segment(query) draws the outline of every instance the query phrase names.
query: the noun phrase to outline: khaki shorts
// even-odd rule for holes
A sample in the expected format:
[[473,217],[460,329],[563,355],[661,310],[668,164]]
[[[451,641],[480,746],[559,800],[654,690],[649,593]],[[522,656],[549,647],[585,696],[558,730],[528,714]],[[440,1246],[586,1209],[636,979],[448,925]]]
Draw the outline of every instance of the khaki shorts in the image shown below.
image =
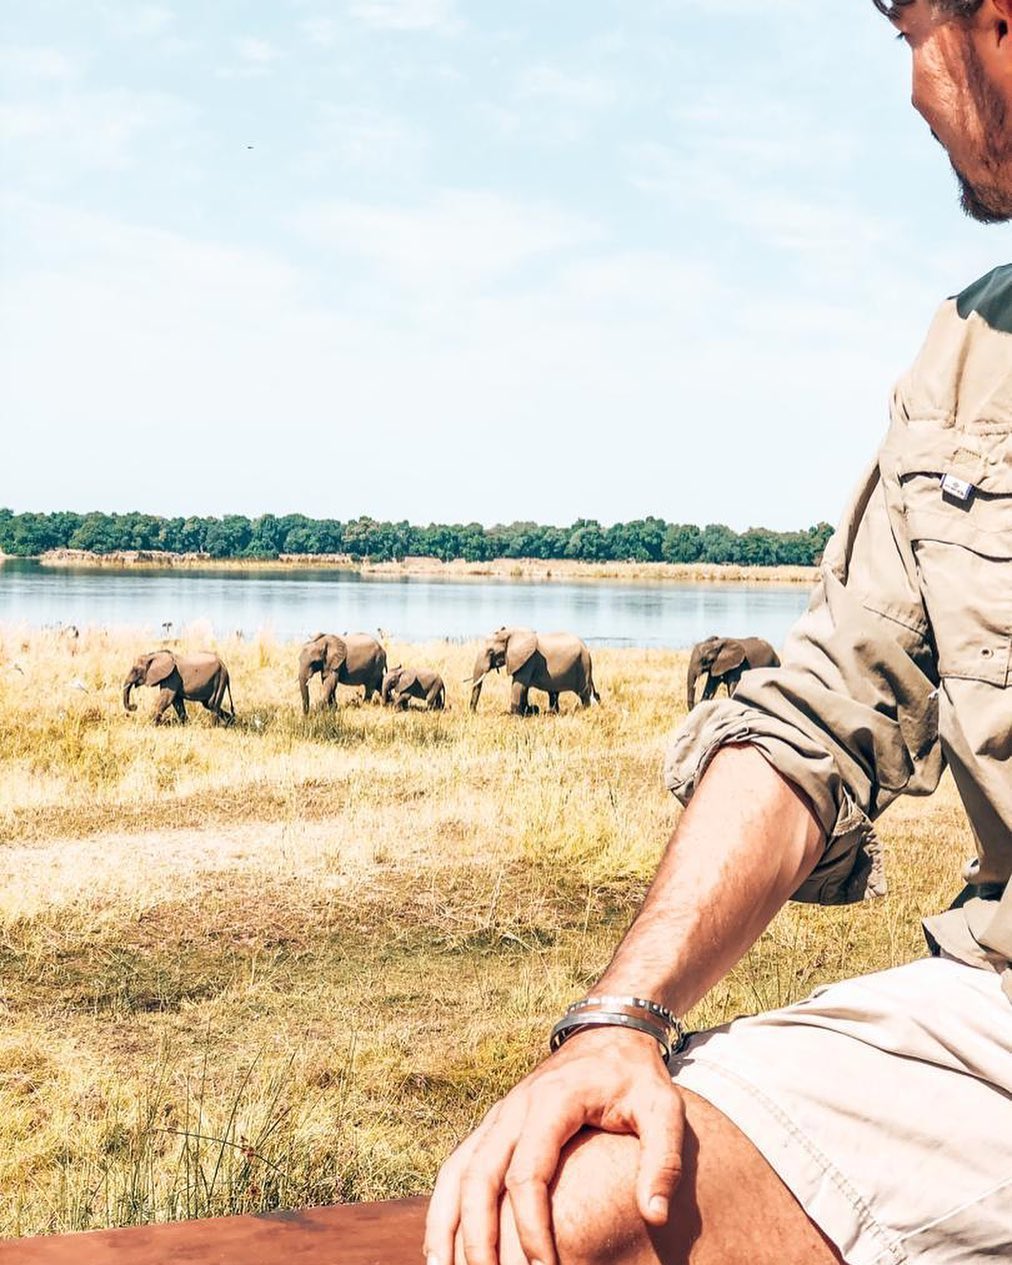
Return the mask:
[[901,1262],[936,1265],[975,1265],[979,1262],[1012,1261],[1012,1006],[997,974],[941,957],[821,988],[801,1003],[696,1035],[670,1065],[675,1082],[705,1098],[736,1124],[771,1164],[817,1226],[838,1247],[848,1265],[890,1265]]

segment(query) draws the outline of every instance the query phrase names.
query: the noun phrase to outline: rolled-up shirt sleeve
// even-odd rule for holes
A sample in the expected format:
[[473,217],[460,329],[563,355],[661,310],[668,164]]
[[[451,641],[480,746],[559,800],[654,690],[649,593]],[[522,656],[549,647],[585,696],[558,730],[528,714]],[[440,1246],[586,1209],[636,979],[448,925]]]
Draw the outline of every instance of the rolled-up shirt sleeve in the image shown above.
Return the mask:
[[846,903],[885,891],[881,853],[872,822],[900,794],[928,794],[936,788],[944,766],[938,736],[937,673],[930,631],[919,593],[913,554],[904,534],[898,496],[876,464],[861,485],[827,551],[809,608],[792,630],[783,649],[781,668],[746,671],[733,698],[697,705],[671,743],[665,765],[665,783],[682,802],[687,804],[716,751],[729,744],[750,744],[807,797],[827,840],[822,858],[794,898],[826,904]]

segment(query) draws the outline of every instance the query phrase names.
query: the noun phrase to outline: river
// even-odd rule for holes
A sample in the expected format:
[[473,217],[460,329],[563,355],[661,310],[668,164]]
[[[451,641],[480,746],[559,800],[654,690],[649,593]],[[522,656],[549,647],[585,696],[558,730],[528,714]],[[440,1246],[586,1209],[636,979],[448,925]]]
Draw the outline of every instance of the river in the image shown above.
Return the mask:
[[205,620],[219,637],[240,631],[247,637],[264,628],[281,640],[304,638],[318,631],[384,631],[394,639],[417,642],[435,639],[472,640],[502,625],[572,630],[594,645],[684,648],[713,633],[762,636],[777,646],[807,603],[807,587],[708,583],[687,585],[669,582],[543,581],[479,578],[469,580],[411,577],[373,577],[332,570],[241,571],[157,570],[43,567],[33,561],[13,560],[0,564],[0,622],[39,628],[71,624],[78,626],[139,627],[157,635],[180,632],[186,625]]

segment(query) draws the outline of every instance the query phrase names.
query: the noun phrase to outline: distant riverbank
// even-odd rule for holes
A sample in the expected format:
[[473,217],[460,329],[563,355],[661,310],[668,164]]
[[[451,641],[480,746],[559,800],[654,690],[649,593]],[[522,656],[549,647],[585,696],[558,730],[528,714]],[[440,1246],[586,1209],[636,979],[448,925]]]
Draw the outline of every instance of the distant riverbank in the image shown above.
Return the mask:
[[642,562],[591,562],[521,558],[501,558],[478,563],[458,559],[447,563],[433,557],[409,557],[397,562],[373,562],[358,560],[347,554],[284,555],[274,559],[217,559],[201,554],[188,554],[153,551],[124,551],[102,554],[76,550],[52,550],[38,558],[40,565],[55,567],[83,567],[118,570],[209,570],[229,572],[260,572],[328,569],[384,578],[419,577],[454,579],[483,578],[573,582],[581,580],[635,581],[792,585],[812,585],[818,573],[816,568],[796,566],[755,567],[701,563],[685,564]]

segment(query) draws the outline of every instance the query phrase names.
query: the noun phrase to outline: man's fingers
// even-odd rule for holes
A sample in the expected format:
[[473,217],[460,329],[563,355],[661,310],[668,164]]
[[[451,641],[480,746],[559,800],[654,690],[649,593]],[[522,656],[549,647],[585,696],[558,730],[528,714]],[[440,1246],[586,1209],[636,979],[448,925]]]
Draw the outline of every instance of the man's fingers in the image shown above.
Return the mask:
[[667,1222],[671,1199],[681,1177],[685,1119],[684,1102],[674,1086],[666,1085],[647,1095],[635,1104],[634,1121],[640,1140],[640,1151],[637,1178],[637,1202],[641,1215],[648,1224],[661,1225]]
[[505,1177],[526,1113],[521,1098],[504,1100],[494,1124],[484,1131],[479,1144],[471,1155],[459,1182],[460,1218],[459,1230],[467,1265],[498,1265],[497,1245],[499,1225],[499,1206]]
[[[562,1149],[588,1120],[582,1103],[574,1101],[565,1105],[563,1113],[553,1119],[550,1111],[532,1105],[504,1179],[521,1248],[527,1260],[545,1265],[555,1265],[556,1260],[549,1191],[549,1187],[556,1173]],[[557,1111],[562,1104],[557,1100],[555,1106]]]
[[499,1116],[502,1104],[498,1102],[486,1116],[482,1123],[447,1159],[439,1172],[427,1210],[423,1251],[427,1265],[452,1265],[454,1258],[454,1240],[461,1218],[460,1196],[462,1176],[472,1157]]

